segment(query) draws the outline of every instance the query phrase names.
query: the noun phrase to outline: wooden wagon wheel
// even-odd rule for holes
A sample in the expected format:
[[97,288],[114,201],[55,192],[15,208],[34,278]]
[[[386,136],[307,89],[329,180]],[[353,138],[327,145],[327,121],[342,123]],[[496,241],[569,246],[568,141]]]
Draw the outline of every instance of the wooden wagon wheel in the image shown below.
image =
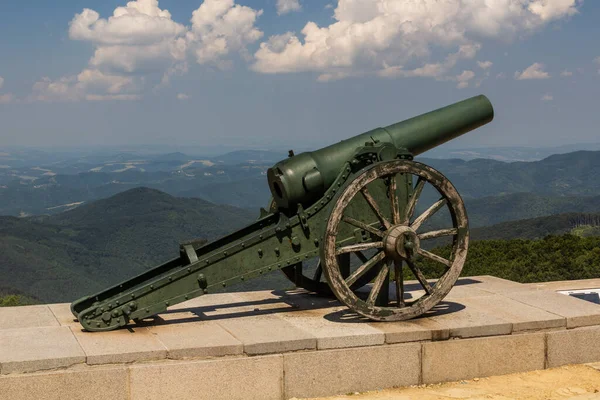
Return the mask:
[[[385,321],[403,320],[419,316],[432,308],[446,296],[459,276],[466,258],[469,237],[467,216],[463,201],[451,182],[435,169],[417,162],[396,160],[376,164],[368,168],[339,191],[327,223],[321,254],[324,274],[337,298],[357,313],[374,320]],[[338,261],[339,255],[364,249],[370,249],[374,252],[369,259],[348,277],[342,275]],[[348,243],[347,239],[337,237],[342,223],[358,227],[369,228],[377,238],[373,241]],[[375,229],[370,225],[343,214],[355,196],[362,197],[367,205],[364,212],[369,219],[377,218],[381,224],[381,229]],[[422,241],[443,237],[452,237],[451,256],[446,258],[420,247]],[[452,226],[421,233],[424,223],[444,206],[448,208]],[[400,187],[397,181],[398,174],[410,174],[418,178],[408,202],[404,204],[399,203],[397,194]],[[410,301],[405,301],[404,263],[422,287],[421,296]],[[441,198],[421,213],[415,213],[417,203],[427,182],[436,189]],[[367,293],[358,293],[352,287],[352,283],[371,270],[377,270],[377,275]],[[441,265],[440,276],[426,279],[419,266],[422,257]],[[373,196],[366,186],[380,180],[386,183],[387,196]],[[395,295],[388,299],[390,276],[393,269]]]

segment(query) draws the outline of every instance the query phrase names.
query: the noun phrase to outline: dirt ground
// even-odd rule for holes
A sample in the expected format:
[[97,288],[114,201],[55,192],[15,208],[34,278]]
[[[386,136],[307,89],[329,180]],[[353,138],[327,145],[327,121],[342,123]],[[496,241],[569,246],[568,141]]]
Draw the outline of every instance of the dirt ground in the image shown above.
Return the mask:
[[417,399],[421,400],[448,399],[493,399],[497,400],[516,399],[538,400],[571,399],[583,400],[592,399],[600,399],[600,364],[593,367],[588,365],[576,365],[538,371],[476,379],[464,381],[430,385],[425,385],[348,395],[320,398],[322,400],[402,400]]

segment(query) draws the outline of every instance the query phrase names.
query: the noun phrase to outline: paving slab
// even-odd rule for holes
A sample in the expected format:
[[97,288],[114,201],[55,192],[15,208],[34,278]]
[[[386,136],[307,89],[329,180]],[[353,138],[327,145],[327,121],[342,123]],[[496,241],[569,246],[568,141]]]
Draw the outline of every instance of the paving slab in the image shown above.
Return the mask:
[[385,342],[389,344],[433,340],[434,336],[434,331],[436,340],[447,339],[449,336],[449,332],[446,328],[445,333],[435,332],[435,328],[425,326],[425,324],[420,324],[412,320],[408,321],[388,322],[369,322],[369,325],[385,334]]
[[269,291],[251,292],[254,293],[250,298],[242,298],[239,293],[223,293],[204,295],[172,307],[165,313],[159,315],[162,317],[171,312],[180,312],[180,310],[185,310],[195,314],[198,320],[216,320],[268,314],[275,314],[281,311],[287,311],[292,309],[292,306],[286,304],[277,296],[268,296]]
[[246,317],[223,319],[217,320],[218,324],[238,340],[243,343],[245,353],[252,355],[276,353],[282,353],[291,351],[311,349],[316,349],[316,339],[313,335],[282,319],[273,315],[264,315],[260,316]]
[[130,399],[158,400],[178,400],[182,399],[209,400],[283,400],[283,358],[280,354],[270,356],[244,357],[236,357],[219,360],[164,362],[155,364],[130,366]]
[[325,309],[331,309],[348,308],[334,297],[321,296],[315,293],[308,292],[304,289],[298,288],[298,289],[283,291],[273,291],[272,296],[279,296],[287,303],[297,308],[302,310]]
[[477,287],[477,284],[458,284],[460,285],[455,285],[444,299],[449,300],[474,297],[487,296],[494,295],[490,291],[484,290]]
[[376,329],[369,325],[367,320],[361,319],[355,322],[351,321],[345,321],[339,318],[332,319],[328,319],[330,309],[319,310],[298,311],[282,313],[279,317],[308,333],[316,337],[317,349],[328,349],[380,345],[385,344],[385,334],[380,330]]
[[145,327],[135,327],[137,328],[120,329],[115,331],[103,332],[87,332],[76,328],[72,328],[76,339],[85,353],[87,365],[122,363],[162,359],[166,358],[167,350],[165,346]]
[[171,323],[149,326],[148,329],[167,349],[167,358],[174,359],[182,359],[196,357],[217,357],[231,355],[241,355],[243,352],[243,344],[235,338],[214,321],[200,321],[198,322]]
[[443,301],[422,317],[413,320],[420,324],[434,324],[439,326],[439,329],[447,329],[450,337],[464,338],[499,335],[506,335],[512,333],[512,324],[488,311],[483,311],[477,308],[465,306],[459,299],[451,301]]
[[526,285],[516,282],[488,275],[479,276],[465,277],[458,279],[455,285],[460,286],[465,286],[495,294],[501,294],[513,292],[526,291],[532,290],[532,288]]
[[0,398],[8,400],[26,399],[31,400],[35,399],[54,400],[103,400],[107,399],[116,400],[129,400],[128,385],[128,376],[126,368],[98,368],[79,371],[71,371],[65,370],[39,373],[15,374],[0,376]]
[[424,384],[452,381],[527,371],[545,369],[545,333],[530,333],[528,334],[512,335],[432,342],[423,342],[422,365],[422,379]]
[[49,304],[48,307],[58,322],[62,326],[80,326],[79,322],[76,319],[71,312],[70,307],[70,303],[57,303],[55,304]]
[[512,332],[518,332],[532,330],[539,330],[566,327],[566,318],[520,302],[504,296],[498,295],[490,295],[492,296],[474,297],[458,300],[463,304],[468,307],[476,308],[482,311],[500,318],[512,324]]
[[595,362],[600,362],[600,327],[586,327],[584,328],[579,328],[547,333],[547,347],[548,367],[555,367],[568,364],[575,364]]
[[0,330],[0,373],[5,374],[23,372],[31,372],[69,366],[75,364],[85,362],[85,354],[68,327],[59,327],[40,327],[17,329],[10,329]]
[[297,397],[299,398],[325,396],[353,392],[359,392],[397,386],[405,386],[418,384],[420,377],[420,363],[421,345],[417,343],[403,344],[357,348],[290,353],[283,355],[284,362],[285,398]]
[[33,306],[7,307],[0,308],[0,330],[7,329],[37,327],[55,327],[60,325],[54,315],[46,305],[35,305]]
[[533,291],[528,291],[505,293],[506,296],[517,301],[546,311],[560,316],[566,318],[566,327],[571,328],[595,325],[600,325],[600,306],[590,302],[550,291]]
[[549,290],[556,291],[571,290],[594,289],[600,288],[600,279],[596,278],[594,279],[573,280],[569,281],[554,281],[550,282],[530,283],[525,285],[533,289],[538,290]]

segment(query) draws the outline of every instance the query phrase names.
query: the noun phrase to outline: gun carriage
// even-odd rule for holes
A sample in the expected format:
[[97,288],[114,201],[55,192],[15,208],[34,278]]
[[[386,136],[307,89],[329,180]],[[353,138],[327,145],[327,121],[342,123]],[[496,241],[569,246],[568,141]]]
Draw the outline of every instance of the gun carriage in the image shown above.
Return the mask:
[[[319,150],[291,156],[268,169],[267,178],[272,197],[268,210],[261,209],[261,217],[252,224],[213,242],[193,241],[181,244],[179,257],[101,292],[75,301],[70,309],[87,331],[111,330],[165,311],[170,306],[280,269],[296,286],[325,295],[334,295],[356,313],[376,321],[394,321],[412,318],[427,312],[444,298],[457,280],[466,259],[469,237],[467,214],[461,197],[450,181],[434,168],[415,161],[413,157],[487,123],[493,119],[493,108],[486,96],[477,96],[384,128],[378,128]],[[450,239],[450,256],[443,256],[427,250],[422,243],[440,238]],[[407,268],[420,286],[419,294],[406,296],[404,275]],[[447,225],[434,229],[425,229],[429,220],[442,209],[446,209]],[[439,265],[437,276],[425,276],[419,264],[424,258]],[[437,195],[432,204],[418,204],[426,186]]]

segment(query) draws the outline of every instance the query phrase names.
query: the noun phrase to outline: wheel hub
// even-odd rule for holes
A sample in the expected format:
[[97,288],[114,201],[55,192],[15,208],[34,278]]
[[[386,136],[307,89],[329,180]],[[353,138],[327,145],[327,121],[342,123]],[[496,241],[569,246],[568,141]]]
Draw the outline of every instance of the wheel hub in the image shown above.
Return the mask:
[[384,243],[384,250],[386,255],[398,261],[410,259],[417,253],[420,247],[420,240],[416,232],[411,227],[404,225],[397,225],[392,227],[387,231],[383,241]]

